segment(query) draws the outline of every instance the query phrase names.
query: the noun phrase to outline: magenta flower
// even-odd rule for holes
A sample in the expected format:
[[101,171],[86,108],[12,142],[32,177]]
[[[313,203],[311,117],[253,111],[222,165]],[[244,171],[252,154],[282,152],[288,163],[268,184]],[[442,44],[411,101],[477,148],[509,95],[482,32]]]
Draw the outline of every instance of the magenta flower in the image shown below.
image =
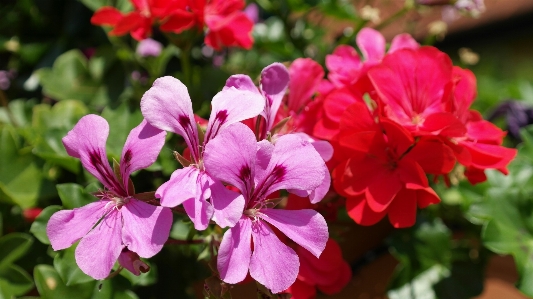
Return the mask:
[[167,208],[151,205],[137,199],[129,177],[132,172],[150,166],[156,159],[165,141],[165,132],[153,127],[144,120],[130,132],[123,149],[120,164],[120,174],[115,174],[108,162],[106,152],[106,142],[109,132],[109,127],[106,120],[96,115],[88,115],[83,117],[62,141],[69,155],[80,159],[85,169],[97,178],[104,186],[105,190],[96,195],[100,200],[80,208],[60,211],[52,215],[47,226],[47,234],[54,250],[65,249],[81,239],[75,252],[76,262],[82,271],[95,279],[105,279],[123,250],[129,250],[144,258],[152,257],[161,250],[168,237],[172,223],[172,212]]
[[259,90],[255,85],[249,76],[241,74],[231,76],[226,82],[224,90],[232,88],[245,91],[250,91],[265,98],[265,105],[261,115],[266,120],[266,125],[262,127],[260,139],[264,139],[269,131],[274,126],[274,122],[289,83],[289,72],[283,64],[279,63],[274,63],[262,69]]
[[240,211],[240,218],[236,225],[224,233],[218,254],[217,268],[223,281],[233,284],[242,281],[249,271],[253,278],[275,293],[283,291],[295,282],[299,269],[299,258],[293,250],[278,239],[270,225],[275,227],[288,237],[318,257],[325,248],[328,237],[328,229],[324,218],[315,210],[281,210],[272,208],[272,202],[267,201],[267,196],[280,189],[292,189],[313,190],[322,183],[324,176],[323,167],[325,163],[310,143],[293,134],[289,134],[279,137],[274,145],[265,140],[257,143],[253,132],[243,124],[236,123],[220,134],[207,145],[204,154],[204,163],[206,170],[211,176],[239,189],[241,193],[228,190],[221,192],[212,192],[215,202],[227,196],[227,201],[242,198],[245,202],[245,209]]
[[[289,85],[289,72],[283,64],[279,63],[274,63],[262,69],[259,89],[256,87],[249,76],[240,74],[231,76],[227,81],[224,89],[235,88],[239,90],[247,90],[263,97],[265,102],[265,107],[261,114],[264,119],[266,124],[261,127],[260,139],[267,138],[270,134],[279,113],[278,113],[287,89]],[[323,180],[319,188],[312,190],[287,190],[301,197],[309,197],[312,203],[316,203],[320,201],[329,190],[331,180],[329,175],[329,171],[325,165],[321,169],[324,173]],[[315,140],[311,137],[303,132],[299,132],[298,135],[305,140],[310,142],[320,154],[328,160],[331,158],[333,149],[329,143],[325,141]],[[301,92],[296,86],[291,85],[297,92]]]
[[221,182],[212,178],[204,169],[203,156],[203,149],[216,135],[225,130],[228,125],[256,116],[263,110],[265,104],[263,98],[249,91],[228,88],[218,93],[211,102],[212,110],[202,144],[200,139],[192,108],[192,103],[186,87],[179,80],[168,76],[157,79],[152,86],[143,96],[141,102],[141,110],[146,120],[155,127],[181,135],[185,140],[191,153],[192,161],[190,165],[174,171],[170,179],[156,190],[156,197],[161,198],[161,206],[172,207],[182,204],[197,230],[204,230],[208,225],[211,218],[221,227],[232,226],[238,221],[244,205],[244,201],[238,199],[234,200],[224,197],[217,201],[211,197],[213,190],[226,190]]

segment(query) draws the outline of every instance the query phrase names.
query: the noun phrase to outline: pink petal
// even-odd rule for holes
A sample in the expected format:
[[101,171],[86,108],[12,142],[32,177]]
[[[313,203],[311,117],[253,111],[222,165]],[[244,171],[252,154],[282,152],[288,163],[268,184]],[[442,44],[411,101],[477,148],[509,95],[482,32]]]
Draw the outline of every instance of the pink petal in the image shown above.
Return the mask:
[[75,254],[76,262],[82,271],[95,279],[101,280],[106,278],[110,273],[110,271],[117,260],[123,248],[121,235],[122,225],[121,216],[117,209],[112,209],[102,221],[81,240],[76,249]]
[[229,190],[219,181],[215,181],[211,188],[212,197],[211,198],[211,203],[213,206],[214,212],[212,220],[216,222],[221,227],[233,227],[239,220],[243,213],[245,202],[245,200],[242,194]]
[[195,161],[199,161],[199,155],[198,150],[199,144],[197,127],[194,118],[192,107],[192,103],[185,85],[179,80],[169,76],[156,79],[153,85],[143,96],[141,100],[141,111],[145,119],[153,126],[166,131],[170,131],[181,135],[185,140]]
[[309,198],[311,203],[317,203],[321,201],[328,192],[330,188],[331,184],[331,180],[330,173],[327,167],[324,167],[324,178],[321,184],[309,194]]
[[270,161],[272,154],[274,150],[274,145],[267,140],[262,140],[257,143],[256,164],[255,173],[255,177],[263,177]]
[[131,199],[129,203],[126,204],[120,209],[123,219],[122,240],[124,245],[130,250],[137,253],[140,257],[147,258],[152,257],[161,250],[169,235],[173,219],[172,213],[169,208],[158,206],[157,207],[135,199]]
[[308,101],[312,98],[313,94],[317,92],[320,84],[324,76],[324,71],[321,65],[315,61],[309,58],[298,58],[292,62],[289,68],[290,80],[290,90],[288,102],[289,110],[297,112],[301,110]]
[[324,176],[324,170],[325,165],[323,160],[310,143],[304,140],[300,136],[293,134],[288,134],[280,137],[276,142],[272,157],[263,177],[257,177],[257,185],[262,187],[254,193],[259,195],[259,199],[278,190],[283,189],[314,190],[323,182]]
[[213,177],[238,188],[242,193],[247,200],[253,190],[254,182],[255,164],[257,148],[257,144],[254,133],[245,125],[241,123],[235,123],[206,145],[204,153],[204,165],[208,174]]
[[208,126],[206,131],[204,145],[212,139],[223,130],[223,129],[232,124],[259,115],[266,105],[264,99],[259,93],[243,90],[239,90],[233,87],[224,90],[216,94],[211,102],[212,108],[211,114],[209,120]]
[[138,126],[131,130],[130,134],[129,134],[124,146],[120,163],[121,173],[124,186],[128,186],[129,175],[134,171],[146,168],[154,163],[165,142],[166,132],[154,127],[144,120],[138,125]]
[[311,143],[315,149],[320,155],[325,162],[329,161],[332,157],[334,152],[333,147],[328,141],[320,140],[316,140],[312,142]]
[[399,34],[395,36],[391,42],[391,45],[389,49],[389,53],[392,53],[400,49],[416,49],[420,47],[418,43],[411,35],[407,33],[402,33],[404,34]]
[[318,258],[324,249],[329,237],[328,228],[324,217],[316,211],[311,209],[297,210],[265,209],[261,209],[259,216],[261,219],[271,224],[277,228],[292,240],[309,251]]
[[212,205],[208,202],[206,200],[211,197],[211,192],[210,187],[213,183],[212,179],[208,177],[205,173],[200,173],[197,180],[196,189],[196,197],[191,199],[186,200],[183,205],[187,214],[193,223],[196,230],[202,230],[206,229],[209,224],[209,222],[213,215],[214,211]]
[[79,158],[84,168],[98,179],[104,186],[120,195],[127,196],[125,191],[117,180],[109,164],[106,153],[106,142],[109,132],[109,125],[105,119],[96,115],[91,114],[82,117],[74,127],[62,140],[68,154],[73,157]]
[[299,269],[299,259],[294,250],[281,242],[269,226],[260,221],[255,221],[253,225],[252,233],[254,246],[254,250],[250,262],[250,275],[257,281],[269,289],[274,293],[282,292],[292,285],[296,279]]
[[171,176],[170,180],[161,185],[156,191],[156,197],[161,198],[161,205],[167,207],[174,207],[189,199],[197,197],[197,183],[200,172],[197,168],[191,166],[175,170]]
[[224,87],[223,90],[230,89],[231,87],[235,87],[236,89],[241,90],[253,92],[260,94],[258,89],[255,85],[250,77],[246,75],[240,74],[236,74],[238,75],[233,75],[228,78]]
[[262,69],[261,76],[261,89],[266,99],[266,103],[263,117],[264,116],[267,121],[266,127],[269,132],[274,124],[276,115],[286,91],[289,83],[289,73],[286,67],[280,63],[274,63]]
[[89,232],[91,229],[105,213],[104,207],[110,201],[99,201],[88,204],[82,207],[71,210],[64,210],[54,213],[49,219],[46,230],[52,247],[55,250],[61,250],[69,247]]
[[218,251],[217,266],[221,279],[227,283],[234,284],[242,281],[246,277],[250,263],[251,253],[251,245],[252,221],[248,218],[243,216],[234,227],[226,231],[224,235]]
[[356,41],[357,44],[367,61],[375,62],[376,61],[380,61],[383,57],[385,53],[385,47],[386,43],[385,39],[382,34],[378,31],[374,29],[366,27],[364,28],[357,34]]

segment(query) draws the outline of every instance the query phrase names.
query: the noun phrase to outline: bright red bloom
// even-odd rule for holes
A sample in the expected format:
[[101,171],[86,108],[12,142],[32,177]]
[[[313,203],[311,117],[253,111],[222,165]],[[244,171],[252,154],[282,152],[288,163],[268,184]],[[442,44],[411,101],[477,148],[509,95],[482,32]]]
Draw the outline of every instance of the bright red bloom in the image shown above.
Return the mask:
[[444,53],[432,47],[422,47],[416,50],[403,49],[386,56],[381,64],[369,70],[368,75],[378,95],[377,99],[383,107],[385,116],[405,127],[416,135],[423,135],[430,134],[451,137],[463,136],[466,130],[463,124],[448,109],[451,99],[453,90],[452,63],[449,57]]
[[242,11],[245,5],[245,1],[241,0],[213,0],[209,1],[203,0],[181,0],[185,5],[172,11],[168,18],[160,28],[164,31],[168,31],[176,33],[180,33],[185,30],[195,27],[202,32],[206,25],[208,29],[205,39],[206,44],[217,50],[221,50],[224,46],[228,47],[235,46],[250,49],[253,44],[253,40],[251,33],[253,26],[253,21]]
[[130,33],[133,38],[140,41],[150,36],[152,31],[151,28],[156,20],[160,20],[167,16],[169,11],[173,9],[174,5],[178,5],[177,0],[131,0],[135,10],[131,12],[124,14],[115,8],[107,6],[101,8],[95,12],[91,19],[91,23],[94,25],[108,25],[113,27],[113,30],[108,33],[113,36],[118,36]]
[[390,222],[397,228],[410,226],[415,223],[417,206],[423,208],[440,201],[435,192],[429,187],[425,172],[429,170],[438,173],[447,173],[453,168],[455,160],[452,152],[440,142],[436,142],[432,139],[420,138],[414,139],[408,131],[396,123],[383,118],[378,124],[364,103],[354,103],[348,107],[341,120],[340,132],[336,139],[335,156],[342,161],[332,172],[334,189],[341,195],[347,197],[347,207],[349,215],[359,224],[372,225],[388,214]]
[[467,167],[465,174],[469,181],[473,184],[485,181],[486,177],[483,170],[489,168],[496,169],[505,174],[508,174],[507,166],[517,154],[517,150],[501,146],[506,133],[492,123],[482,119],[481,115],[476,110],[469,110],[470,105],[476,97],[476,79],[474,75],[471,71],[462,69],[458,67],[454,67],[453,72],[455,82],[453,98],[451,110],[456,116],[466,127],[466,135],[456,138],[451,138],[450,145],[455,152],[458,162]]
[[331,55],[327,55],[326,60],[326,65],[329,71],[328,77],[333,87],[325,96],[323,103],[325,115],[317,120],[314,129],[314,135],[323,139],[330,140],[339,131],[339,122],[343,112],[348,105],[357,102],[363,102],[363,96],[366,92],[374,98],[375,91],[373,86],[368,77],[368,71],[374,66],[379,64],[388,55],[402,49],[415,49],[419,48],[419,44],[408,34],[401,34],[394,37],[387,55],[385,50],[385,39],[381,33],[371,28],[363,28],[358,34],[356,40],[358,46],[363,55],[363,59],[360,58],[356,50],[350,46],[344,45],[337,47]]
[[351,269],[346,261],[343,260],[341,250],[337,242],[330,238],[327,243],[325,249],[318,259],[300,246],[296,246],[295,250],[300,258],[300,266],[298,275],[296,280],[285,292],[292,294],[294,299],[311,299],[316,297],[316,288],[323,293],[330,295],[340,292],[348,283],[352,276]]

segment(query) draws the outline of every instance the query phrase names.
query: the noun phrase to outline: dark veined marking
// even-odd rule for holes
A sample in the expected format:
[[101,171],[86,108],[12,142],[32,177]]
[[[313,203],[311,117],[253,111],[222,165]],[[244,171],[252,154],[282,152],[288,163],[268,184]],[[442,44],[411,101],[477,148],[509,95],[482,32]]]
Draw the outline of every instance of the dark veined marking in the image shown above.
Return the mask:
[[185,128],[189,126],[190,126],[190,122],[189,118],[185,115],[181,115],[178,117],[178,121],[183,128]]
[[227,120],[228,114],[229,113],[225,110],[221,110],[217,112],[215,119],[219,121],[219,126],[223,124]]
[[123,163],[128,164],[131,162],[132,157],[132,153],[130,149],[128,149],[124,155],[124,159]]
[[248,165],[245,165],[240,169],[239,173],[239,177],[242,181],[246,182],[247,181],[251,178],[251,170],[249,166]]

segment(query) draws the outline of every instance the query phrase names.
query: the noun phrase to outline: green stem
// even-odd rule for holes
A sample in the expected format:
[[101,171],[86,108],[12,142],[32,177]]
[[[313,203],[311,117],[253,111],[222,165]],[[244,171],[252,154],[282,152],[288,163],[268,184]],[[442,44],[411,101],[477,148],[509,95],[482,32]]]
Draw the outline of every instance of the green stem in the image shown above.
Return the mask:
[[192,78],[192,70],[190,56],[191,52],[191,48],[186,46],[180,54],[180,60],[183,74],[184,78],[184,84],[189,88],[191,88]]

